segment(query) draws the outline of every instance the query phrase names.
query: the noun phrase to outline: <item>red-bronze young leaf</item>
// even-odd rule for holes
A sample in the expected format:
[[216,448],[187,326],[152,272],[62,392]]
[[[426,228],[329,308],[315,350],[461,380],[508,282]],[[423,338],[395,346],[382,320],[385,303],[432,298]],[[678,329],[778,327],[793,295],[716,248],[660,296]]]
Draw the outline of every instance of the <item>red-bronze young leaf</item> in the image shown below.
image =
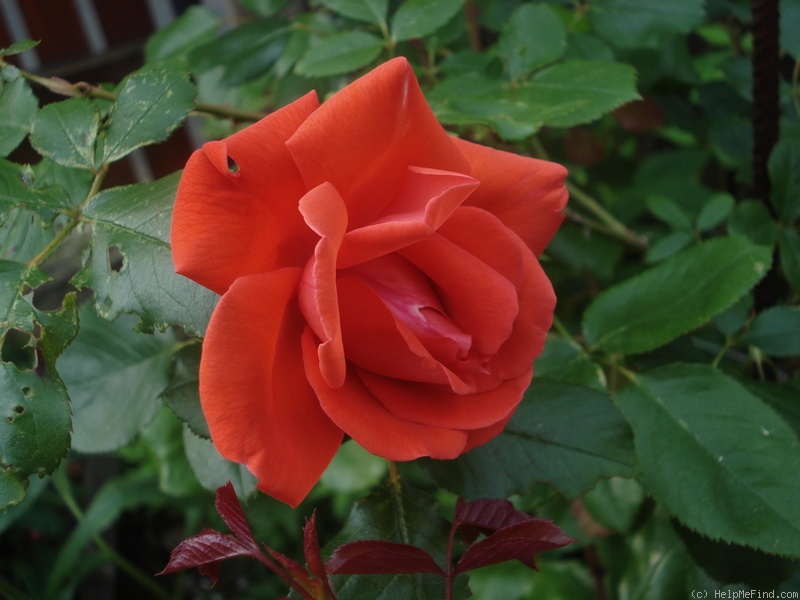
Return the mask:
[[231,530],[243,543],[248,544],[251,548],[256,549],[257,545],[252,535],[250,528],[237,497],[232,483],[229,481],[225,484],[217,488],[215,506],[217,511]]
[[321,552],[315,522],[315,512],[312,512],[311,518],[307,520],[303,530],[304,536],[304,554],[307,566],[310,572],[318,578],[324,587],[327,594],[332,597],[335,597],[329,581],[329,579]]
[[515,559],[519,560],[531,568],[535,568],[534,554],[544,551],[565,546],[574,541],[549,520],[536,518],[529,518],[529,520],[511,525],[498,530],[494,533],[470,546],[459,561],[455,570],[456,574],[470,570]]
[[412,573],[432,573],[442,575],[445,574],[429,553],[422,549],[411,545],[375,540],[349,542],[337,548],[332,555],[327,563],[328,571],[332,574],[389,574]]
[[172,552],[167,567],[157,575],[169,574],[182,570],[195,567],[200,567],[201,574],[208,575],[212,581],[212,585],[216,583],[219,571],[218,562],[225,559],[240,556],[247,556],[254,557],[254,551],[240,540],[232,536],[223,534],[213,530],[204,530],[199,534],[191,537],[181,542]]
[[532,519],[529,515],[515,508],[510,501],[503,499],[480,499],[466,503],[460,498],[457,503],[453,527],[460,531],[462,537],[470,544],[480,534],[490,534],[502,528]]

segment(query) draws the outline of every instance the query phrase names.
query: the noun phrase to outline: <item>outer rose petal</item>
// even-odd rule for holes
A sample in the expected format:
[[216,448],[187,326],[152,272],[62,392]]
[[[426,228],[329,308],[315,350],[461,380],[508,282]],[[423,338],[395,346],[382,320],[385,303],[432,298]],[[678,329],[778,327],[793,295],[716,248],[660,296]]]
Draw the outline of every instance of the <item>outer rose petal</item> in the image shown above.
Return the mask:
[[200,396],[213,441],[220,454],[233,461],[246,464],[259,480],[258,489],[294,507],[300,503],[319,478],[340,445],[343,435],[320,408],[319,403],[305,376],[300,341],[305,324],[294,299],[301,274],[299,269],[288,268],[270,273],[239,278],[222,298],[214,311],[206,333],[200,368]]
[[542,253],[556,232],[564,217],[561,212],[567,203],[568,195],[564,182],[567,172],[563,166],[551,162],[525,157],[483,146],[459,139],[453,139],[454,143],[468,159],[471,165],[470,174],[482,183],[465,203],[485,209],[498,217],[524,240],[537,256]]
[[[316,95],[311,93],[221,142],[210,142],[190,158],[179,184],[172,221],[171,244],[176,271],[221,294],[240,276],[288,266],[303,266],[317,238],[305,225],[296,205],[307,189],[285,145],[286,141],[318,106]],[[228,156],[239,170],[231,173],[228,168]]]
[[433,386],[389,378],[359,370],[359,375],[366,388],[394,415],[413,422],[434,426],[468,430],[479,430],[505,421],[517,407],[531,380],[532,370],[515,379],[503,382],[499,387],[486,392],[462,396],[444,391]]
[[396,461],[408,461],[424,456],[440,459],[453,459],[462,453],[468,438],[466,432],[422,425],[401,419],[391,414],[368,392],[354,372],[350,370],[344,385],[335,389],[329,387],[320,373],[316,356],[316,342],[310,329],[303,334],[303,352],[308,380],[316,392],[323,409],[336,424],[366,450],[377,456]]
[[401,57],[389,61],[346,87],[324,103],[298,130],[287,143],[309,189],[329,180],[347,201],[351,227],[361,227],[372,223],[393,199],[410,165],[469,174],[469,164],[433,115],[420,89],[413,72],[406,59]]

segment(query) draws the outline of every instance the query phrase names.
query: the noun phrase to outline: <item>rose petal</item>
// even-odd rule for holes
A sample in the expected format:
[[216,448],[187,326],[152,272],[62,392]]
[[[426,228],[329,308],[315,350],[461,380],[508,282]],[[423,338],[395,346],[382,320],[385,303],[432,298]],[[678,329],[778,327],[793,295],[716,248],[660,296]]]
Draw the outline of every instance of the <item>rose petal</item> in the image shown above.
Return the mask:
[[471,195],[466,204],[482,208],[494,214],[521,237],[537,256],[542,253],[556,232],[564,217],[561,212],[567,203],[568,195],[564,182],[567,172],[565,168],[555,163],[521,156],[472,143],[461,139],[455,139],[454,143],[470,162],[471,166],[470,174],[481,182],[479,188]]
[[[436,234],[429,238],[399,251],[399,253],[427,275],[435,285],[447,315],[464,331],[472,335],[474,352],[486,356],[492,356],[508,338],[512,331],[512,326],[519,310],[516,287],[505,276],[479,259],[468,251],[452,242],[442,235]],[[476,240],[485,237],[481,227],[482,219],[468,219],[463,223],[470,228],[464,234],[474,236]],[[519,260],[519,250],[506,259],[511,262]]]
[[233,461],[245,464],[259,480],[259,489],[294,507],[300,503],[319,478],[340,445],[343,435],[321,409],[317,399],[305,376],[300,340],[305,324],[295,300],[301,269],[288,268],[270,273],[238,278],[217,305],[206,332],[200,368],[200,396],[213,441],[220,454]]
[[517,378],[506,381],[496,388],[486,392],[469,395],[458,395],[441,390],[431,386],[385,377],[359,369],[358,373],[361,380],[369,392],[375,396],[389,412],[405,420],[432,426],[469,430],[477,430],[489,427],[501,422],[505,422],[518,405],[532,378],[532,370]]
[[287,143],[308,187],[314,187],[326,181],[331,182],[346,200],[352,228],[363,227],[373,222],[393,200],[409,165],[469,174],[469,165],[436,119],[425,100],[410,66],[405,58],[400,57],[383,64],[337,93],[308,118]]
[[345,268],[379,257],[426,238],[442,225],[478,185],[477,180],[462,174],[410,166],[394,201],[386,209],[382,215],[369,225],[348,232],[343,242],[338,261],[339,268]]
[[368,392],[354,372],[350,370],[343,386],[334,389],[327,385],[319,370],[313,332],[308,328],[303,336],[303,353],[308,380],[316,392],[323,409],[334,423],[370,453],[390,460],[405,461],[427,456],[439,459],[453,459],[461,454],[468,437],[465,432],[423,425],[401,419],[391,414]]
[[315,248],[314,256],[306,266],[302,278],[299,297],[300,307],[308,323],[322,341],[318,349],[320,367],[327,382],[334,387],[340,387],[344,381],[346,366],[341,334],[336,277],[336,266],[338,253],[347,226],[348,218],[343,200],[331,183],[323,183],[306,194],[300,201],[300,211],[310,228],[322,237]]
[[[176,271],[221,294],[240,276],[288,266],[303,266],[317,238],[305,225],[296,205],[305,190],[302,179],[284,143],[318,106],[316,95],[311,93],[221,142],[211,142],[193,154],[188,163],[179,184],[172,220],[171,239],[173,258]],[[228,156],[232,161],[234,172],[229,171]]]
[[457,393],[466,394],[476,391],[470,380],[465,381],[437,360],[407,326],[393,314],[377,293],[366,282],[347,276],[339,278],[338,284],[340,296],[341,318],[345,351],[348,360],[358,366],[391,377],[421,382],[448,385]]

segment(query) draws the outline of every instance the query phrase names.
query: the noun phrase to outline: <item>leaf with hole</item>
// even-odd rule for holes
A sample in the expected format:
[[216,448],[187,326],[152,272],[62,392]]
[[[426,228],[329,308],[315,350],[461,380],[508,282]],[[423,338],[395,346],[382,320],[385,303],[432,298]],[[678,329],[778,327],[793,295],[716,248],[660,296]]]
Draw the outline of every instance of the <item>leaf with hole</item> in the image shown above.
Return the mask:
[[[155,182],[112,188],[97,195],[86,206],[84,216],[92,225],[91,247],[92,259],[87,269],[87,279],[94,289],[97,311],[105,318],[111,320],[124,313],[134,313],[139,316],[145,329],[156,327],[160,329],[172,324],[182,326],[191,334],[202,335],[217,299],[216,295],[185,278],[174,273],[169,243],[170,224],[174,200],[180,173],[176,173]],[[121,264],[114,262],[115,258],[121,258]]]

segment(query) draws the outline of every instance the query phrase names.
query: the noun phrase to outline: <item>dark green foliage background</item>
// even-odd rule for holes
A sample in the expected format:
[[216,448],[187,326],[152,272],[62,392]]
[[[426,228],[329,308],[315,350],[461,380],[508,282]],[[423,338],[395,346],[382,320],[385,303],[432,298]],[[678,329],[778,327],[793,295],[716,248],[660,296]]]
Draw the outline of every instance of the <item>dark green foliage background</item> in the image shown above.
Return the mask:
[[[11,57],[32,47],[24,42],[0,51],[0,260],[0,590],[9,598],[70,598],[110,562],[140,598],[214,597],[196,573],[155,580],[173,545],[206,526],[224,529],[213,513],[212,491],[230,478],[243,500],[257,538],[299,560],[303,520],[314,508],[323,546],[370,538],[419,543],[441,562],[455,498],[509,497],[524,511],[552,519],[578,542],[539,558],[539,573],[511,563],[482,569],[458,580],[455,595],[485,600],[687,598],[693,591],[800,590],[800,86],[800,0],[781,0],[779,139],[769,159],[770,195],[753,187],[752,22],[750,2],[740,0],[540,0],[317,0],[301,4],[280,0],[238,0],[244,18],[233,25],[197,5],[148,40],[143,67],[121,81],[88,88],[19,71]],[[172,272],[168,231],[179,173],[156,181],[108,189],[103,183],[109,164],[172,135],[195,110],[209,138],[221,137],[311,90],[325,97],[377,64],[397,54],[408,57],[438,118],[453,133],[485,144],[560,162],[570,169],[567,220],[542,259],[558,295],[557,319],[525,399],[504,434],[454,461],[398,464],[401,479],[390,484],[387,465],[348,441],[311,495],[296,512],[253,492],[255,480],[245,469],[221,459],[210,442],[196,393],[200,341],[217,297]],[[438,598],[443,594],[435,577],[354,576],[334,581],[341,599]],[[261,598],[286,594],[280,582],[250,563],[224,565],[218,590],[226,597]],[[54,264],[77,264],[68,292],[51,305],[41,299]],[[104,532],[130,532],[130,522],[150,561],[98,537]],[[109,460],[113,471],[93,492],[84,488],[80,470],[96,460]],[[13,152],[26,142],[43,158],[36,164],[17,164]],[[70,98],[40,107],[35,91],[44,88]]]

